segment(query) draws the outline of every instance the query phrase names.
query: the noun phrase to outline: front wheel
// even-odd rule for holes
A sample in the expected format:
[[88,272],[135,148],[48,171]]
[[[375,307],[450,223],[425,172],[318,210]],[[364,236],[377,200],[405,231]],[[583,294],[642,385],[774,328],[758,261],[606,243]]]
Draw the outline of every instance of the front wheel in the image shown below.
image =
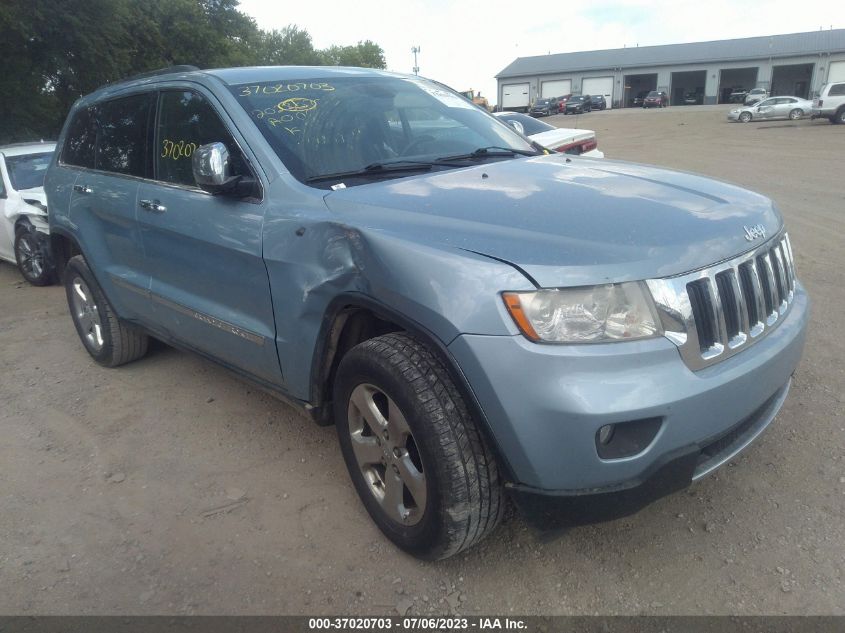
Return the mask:
[[742,112],[739,116],[739,120],[740,122],[747,123],[751,121],[752,117],[751,113],[746,112]]
[[803,116],[803,111],[797,108],[792,110],[789,114],[789,119],[792,120],[797,120],[802,118]]
[[52,284],[54,277],[54,273],[49,243],[47,236],[40,233],[34,228],[24,227],[17,232],[14,243],[14,250],[16,262],[20,272],[26,281],[35,286],[46,286]]
[[477,543],[493,530],[502,517],[504,506],[502,487],[494,457],[443,363],[419,340],[403,333],[391,333],[361,343],[346,354],[338,367],[333,391],[334,413],[342,452],[356,491],[372,519],[387,537],[402,549],[418,557],[429,560],[447,558]]
[[148,346],[148,335],[119,320],[82,256],[78,255],[70,259],[65,268],[64,283],[71,316],[81,341],[88,352],[97,363],[107,367],[116,367],[145,356]]

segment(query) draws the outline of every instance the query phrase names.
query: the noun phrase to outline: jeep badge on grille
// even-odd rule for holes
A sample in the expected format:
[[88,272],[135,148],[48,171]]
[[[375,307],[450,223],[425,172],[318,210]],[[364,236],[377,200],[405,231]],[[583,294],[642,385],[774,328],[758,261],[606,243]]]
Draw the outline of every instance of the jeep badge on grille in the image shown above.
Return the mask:
[[748,241],[753,241],[756,239],[765,237],[765,228],[763,224],[758,224],[750,227],[746,226],[743,227],[745,231],[745,239]]

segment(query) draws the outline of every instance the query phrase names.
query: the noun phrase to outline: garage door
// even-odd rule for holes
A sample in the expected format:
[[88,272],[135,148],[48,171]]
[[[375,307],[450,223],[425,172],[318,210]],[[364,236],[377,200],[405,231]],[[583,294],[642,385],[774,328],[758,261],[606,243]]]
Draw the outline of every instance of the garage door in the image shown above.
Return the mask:
[[571,94],[571,80],[567,79],[568,80],[562,80],[544,81],[541,85],[541,97],[557,97]]
[[828,83],[839,82],[845,81],[845,61],[839,61],[830,63],[829,68]]
[[582,89],[581,93],[585,95],[604,95],[606,100],[608,109],[612,108],[613,96],[613,77],[595,77],[593,78],[584,78],[582,82]]
[[529,83],[516,84],[503,85],[502,107],[506,109],[513,108],[527,108],[529,104]]

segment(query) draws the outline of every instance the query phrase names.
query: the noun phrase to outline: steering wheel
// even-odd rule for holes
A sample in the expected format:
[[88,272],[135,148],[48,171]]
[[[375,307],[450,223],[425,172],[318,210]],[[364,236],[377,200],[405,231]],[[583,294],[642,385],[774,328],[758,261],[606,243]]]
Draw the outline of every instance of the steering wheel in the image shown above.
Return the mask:
[[424,144],[435,141],[434,137],[430,135],[423,135],[416,138],[407,145],[402,152],[402,156],[414,155],[412,154],[415,152],[411,151]]

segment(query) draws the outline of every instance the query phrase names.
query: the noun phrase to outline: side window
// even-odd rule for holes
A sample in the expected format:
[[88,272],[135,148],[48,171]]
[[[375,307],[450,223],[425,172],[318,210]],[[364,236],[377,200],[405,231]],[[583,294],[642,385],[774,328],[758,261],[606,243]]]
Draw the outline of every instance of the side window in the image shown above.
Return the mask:
[[99,135],[97,145],[95,165],[97,169],[134,176],[145,177],[150,176],[147,157],[148,124],[154,97],[151,92],[102,102],[98,107]]
[[78,109],[69,125],[61,156],[62,162],[68,165],[89,168],[95,167],[96,125],[93,107]]
[[181,185],[195,186],[191,156],[198,147],[213,142],[223,142],[229,150],[233,175],[248,175],[249,171],[245,164],[239,149],[217,113],[204,97],[192,91],[167,91],[160,94],[158,124],[156,132],[156,176],[158,180]]
[[842,83],[833,85],[829,90],[828,96],[841,96],[845,95],[845,83]]
[[[6,198],[6,193],[5,186],[3,181],[2,174],[0,174],[0,198]],[[0,161],[1,161],[5,162],[1,153],[0,156]]]

